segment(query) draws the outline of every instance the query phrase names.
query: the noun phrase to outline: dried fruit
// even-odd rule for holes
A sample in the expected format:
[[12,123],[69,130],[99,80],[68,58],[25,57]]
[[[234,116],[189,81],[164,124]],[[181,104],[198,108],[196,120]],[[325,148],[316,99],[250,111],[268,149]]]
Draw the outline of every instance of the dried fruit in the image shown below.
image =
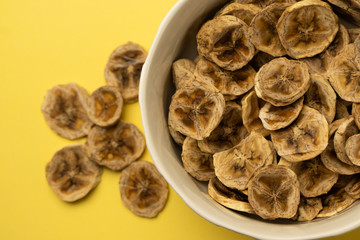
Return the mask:
[[246,23],[248,25],[249,25],[256,14],[262,10],[257,6],[252,4],[242,4],[234,2],[223,7],[215,16],[231,15],[236,17],[240,19]]
[[323,208],[322,205],[321,198],[307,198],[301,197],[298,209],[298,214],[297,221],[309,221],[314,219],[322,209]]
[[351,162],[351,163],[355,165],[360,166],[360,134],[356,134],[351,136],[346,140],[345,147],[345,151],[347,156]]
[[172,73],[173,81],[175,85],[176,89],[178,89],[182,87],[195,79],[194,70],[195,72],[195,66],[194,62],[188,59],[183,58],[175,61],[172,65]]
[[343,210],[349,206],[355,201],[343,188],[337,189],[335,187],[335,189],[331,191],[331,192],[324,196],[323,201],[322,199],[323,208],[316,217],[322,218],[320,217],[329,217],[334,215]]

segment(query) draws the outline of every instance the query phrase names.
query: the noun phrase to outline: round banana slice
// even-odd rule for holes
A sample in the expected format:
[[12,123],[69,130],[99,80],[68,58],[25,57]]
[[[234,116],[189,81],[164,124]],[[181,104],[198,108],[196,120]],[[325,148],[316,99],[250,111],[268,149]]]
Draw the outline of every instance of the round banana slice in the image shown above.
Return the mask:
[[270,103],[275,106],[283,106],[288,105],[294,102],[302,96],[303,96],[310,86],[310,76],[307,65],[301,61],[291,60],[283,57],[281,58],[277,58],[262,66],[255,76],[255,89],[257,96]]
[[328,145],[328,138],[329,129],[328,124],[324,116],[316,110],[304,105],[302,110],[296,121],[292,123],[289,127],[271,132],[271,139],[278,154],[282,157],[291,162],[298,162],[314,158],[322,152]]
[[359,166],[360,166],[360,134],[356,134],[354,135],[349,137],[346,141],[345,146],[345,150],[346,154],[352,163],[353,164]]
[[213,86],[207,83],[198,81],[194,81],[192,85],[187,86],[176,91],[172,98],[169,109],[169,117],[168,122],[171,127],[182,134],[198,140],[201,140],[209,136],[212,131],[217,127],[221,120],[225,107],[225,101],[223,95]]
[[223,184],[215,177],[214,177],[210,179],[208,186],[208,193],[210,196],[212,198],[217,202],[226,207],[237,211],[245,212],[254,214],[255,212],[249,203],[247,195],[246,195],[239,191],[235,189],[231,189],[227,187]]
[[88,107],[88,115],[91,121],[97,125],[104,127],[112,125],[116,123],[119,119],[121,115],[123,107],[123,99],[119,90],[117,87],[109,86],[103,86],[94,91],[90,97]]
[[52,159],[46,166],[46,178],[50,186],[60,199],[69,202],[74,202],[86,196],[91,190],[95,188],[100,181],[103,170],[96,164],[87,157],[83,144],[77,144],[68,146],[56,152]]
[[243,123],[246,128],[248,132],[254,131],[264,136],[268,136],[270,132],[266,129],[265,129],[259,117],[259,106],[258,99],[255,93],[255,91],[251,91],[251,92],[244,96],[241,101],[242,105],[242,115]]
[[208,181],[215,176],[214,168],[213,163],[213,158],[212,154],[206,153],[201,151],[198,145],[196,140],[189,137],[187,137],[184,142],[182,149],[182,153],[181,156],[184,168],[188,173],[196,179],[200,181]]
[[136,215],[143,217],[152,218],[157,216],[160,211],[164,208],[168,197],[168,185],[166,181],[156,168],[154,164],[144,161],[138,161],[132,163],[122,172],[119,183],[121,198],[124,205],[132,212]]
[[202,26],[197,35],[198,53],[202,56],[223,68],[230,71],[234,71],[240,69],[250,61],[255,54],[255,48],[249,40],[248,27],[246,23],[236,17],[229,15],[223,15],[215,18],[207,22]]
[[147,56],[147,53],[144,48],[135,43],[129,42],[125,44],[120,46],[113,51],[110,56],[105,68],[105,79],[108,85],[119,87],[123,98],[125,103],[129,103],[136,102],[138,98],[138,95],[140,76],[142,68]]
[[350,196],[343,188],[339,189],[335,189],[328,193],[322,200],[323,208],[319,213],[317,216],[318,218],[327,217],[333,216],[341,211],[345,209],[352,204],[355,200],[355,199]]
[[298,209],[298,214],[297,221],[301,221],[299,222],[305,221],[309,221],[314,219],[322,209],[323,208],[322,205],[321,198],[309,198],[301,197]]
[[87,151],[91,159],[100,165],[107,167],[112,170],[116,171],[121,170],[140,157],[145,149],[145,140],[143,135],[135,125],[120,120],[115,126],[105,128],[98,126],[93,127],[90,132],[86,141]]
[[354,42],[356,38],[360,35],[360,28],[351,28],[347,29],[348,32],[349,34],[351,44],[352,43]]
[[233,2],[244,4],[253,4],[260,7],[260,8],[264,8],[272,4],[277,3],[296,3],[296,0],[236,0]]
[[249,26],[250,26],[249,30],[250,40],[254,45],[257,49],[267,53],[275,57],[283,56],[287,53],[280,41],[276,26],[279,19],[284,10],[292,4],[271,4],[256,15]]
[[359,129],[360,129],[360,104],[358,103],[353,103],[352,108],[352,114],[354,118],[356,124]]
[[248,193],[249,202],[257,214],[264,219],[291,218],[296,215],[300,199],[299,183],[296,174],[289,168],[285,166],[273,165],[272,165],[261,168],[255,175],[249,184]]
[[258,52],[253,58],[249,64],[257,71],[264,65],[274,59],[274,58],[276,58],[271,55],[261,51],[258,51]]
[[334,5],[333,6],[334,11],[338,14],[344,19],[358,26],[360,26],[360,4],[358,0],[330,0],[327,2],[329,2]]
[[308,90],[305,94],[305,104],[308,106],[317,110],[324,115],[329,124],[334,120],[336,111],[336,106],[337,102],[336,99],[337,97],[335,92],[329,83],[324,77],[323,75],[319,74],[311,74],[310,76],[311,82],[310,86]]
[[342,119],[338,119],[332,122],[329,126],[329,137],[331,137],[337,130],[342,123],[348,119],[345,118],[340,118]]
[[229,4],[228,4],[221,9],[215,16],[231,15],[236,17],[240,19],[246,23],[248,25],[249,25],[256,14],[261,11],[261,10],[262,9],[255,5],[251,4],[242,4],[234,2]]
[[178,89],[191,82],[195,79],[194,73],[195,69],[195,65],[194,62],[188,59],[183,58],[175,61],[172,65],[172,73],[173,81],[175,85],[176,89]]
[[328,4],[319,0],[304,0],[299,2],[298,2],[289,7],[284,11],[277,24],[277,28],[281,42],[288,54],[290,56],[297,59],[314,56],[324,51],[328,47],[335,37],[338,30],[338,17],[333,12]]
[[87,104],[89,97],[89,95],[86,90],[75,83],[71,83],[63,85],[58,85],[49,90],[46,94],[41,108],[42,112],[47,123],[52,130],[60,136],[71,140],[80,138],[86,136],[90,130],[90,129],[93,124],[88,117],[87,112]]
[[187,137],[185,136],[179,132],[175,130],[169,125],[168,128],[169,128],[169,132],[173,140],[180,146],[182,146],[185,139]]
[[214,159],[215,174],[222,183],[228,187],[240,190],[246,190],[249,180],[252,178],[256,171],[264,166],[272,164],[274,160],[273,152],[267,140],[261,135],[255,132],[251,132],[249,136],[243,140],[236,146],[226,151],[216,153],[213,155]]
[[351,164],[353,164],[346,153],[345,146],[346,146],[346,142],[348,138],[360,132],[356,125],[353,117],[351,116],[339,126],[339,127],[335,133],[334,138],[334,148],[338,159],[347,164],[353,165]]
[[344,189],[352,198],[356,199],[360,199],[360,176],[358,175],[354,175],[356,176],[352,176],[351,180],[347,183]]
[[198,140],[198,145],[201,151],[213,154],[217,152],[224,151],[233,147],[239,143],[243,139],[248,135],[247,129],[243,126],[242,117],[242,111],[241,106],[234,102],[230,101],[226,103],[225,109],[222,120],[218,126],[211,132],[210,136],[202,140]]
[[278,130],[282,128],[284,128],[290,125],[299,115],[303,107],[304,96],[299,99],[290,105],[289,105],[281,107],[277,107],[270,104],[271,103],[267,103],[260,109],[259,113],[259,117],[264,127],[268,130]]
[[316,158],[309,160],[296,163],[292,163],[291,168],[297,175],[300,185],[300,191],[303,196],[308,198],[311,197],[315,197],[328,193],[338,179],[338,174],[331,171],[325,167],[321,161],[320,157],[316,157]]

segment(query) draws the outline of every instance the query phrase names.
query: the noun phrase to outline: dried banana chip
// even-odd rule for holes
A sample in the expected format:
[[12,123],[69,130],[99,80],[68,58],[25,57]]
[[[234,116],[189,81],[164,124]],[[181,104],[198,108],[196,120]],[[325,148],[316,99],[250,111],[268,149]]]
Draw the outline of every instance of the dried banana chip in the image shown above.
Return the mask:
[[351,163],[355,165],[360,166],[360,134],[356,134],[351,136],[346,140],[345,146],[345,150],[346,154],[351,162]]
[[255,132],[251,132],[249,136],[243,140],[236,146],[228,150],[214,154],[214,160],[215,174],[222,183],[228,187],[240,190],[246,190],[249,180],[252,178],[256,171],[260,169],[264,166],[272,164],[274,160],[273,152],[267,140],[261,135]]
[[112,125],[116,123],[120,118],[122,112],[123,106],[123,99],[118,88],[111,86],[103,86],[94,91],[91,95],[89,100],[88,109],[88,115],[91,121],[97,125],[104,127]]
[[290,125],[299,115],[303,107],[304,96],[299,99],[290,105],[289,105],[281,107],[277,107],[270,104],[271,103],[267,103],[260,109],[259,113],[259,117],[264,127],[268,130],[278,130],[282,128],[284,128]]
[[223,95],[213,86],[207,83],[198,81],[194,81],[192,85],[187,86],[176,91],[172,98],[169,109],[169,124],[174,130],[178,131],[184,135],[191,137],[198,140],[201,140],[209,136],[210,134],[217,126],[221,121],[225,106],[225,101]]
[[179,132],[174,129],[169,125],[168,128],[169,128],[169,132],[173,140],[180,146],[182,146],[184,141],[186,137],[187,136],[185,136]]
[[255,89],[257,96],[270,103],[275,106],[283,106],[291,104],[301,97],[308,89],[310,85],[310,76],[307,65],[302,62],[294,60],[289,60],[283,57],[281,58],[277,58],[262,66],[255,76]]
[[351,176],[351,178],[346,185],[344,189],[352,198],[356,199],[360,199],[360,176],[358,175],[354,175],[356,176]]
[[300,61],[305,63],[308,67],[310,74],[316,73],[317,74],[325,74],[326,72],[326,70],[324,66],[324,62],[320,56],[318,55],[315,56],[307,58],[304,58],[300,59]]
[[322,218],[323,217],[329,217],[334,215],[345,209],[352,204],[355,200],[342,188],[340,189],[335,189],[330,192],[326,195],[325,196],[322,201],[323,208],[316,217]]
[[236,17],[229,15],[223,15],[215,18],[205,23],[201,28],[197,35],[197,46],[199,54],[209,60],[215,63],[226,70],[233,71],[240,69],[250,61],[255,54],[255,49],[253,45],[249,40],[248,27],[246,23]]
[[358,0],[329,0],[327,1],[334,5],[333,6],[334,11],[340,15],[341,17],[358,26],[360,26],[360,4]]
[[136,215],[143,217],[152,218],[157,216],[160,211],[164,208],[168,197],[168,185],[166,181],[156,168],[154,164],[144,161],[138,161],[131,164],[122,172],[119,183],[121,198],[125,206]]
[[90,130],[90,129],[93,124],[88,117],[87,112],[87,106],[89,95],[85,89],[74,83],[70,83],[68,84],[55,86],[46,93],[41,109],[45,119],[50,128],[60,136],[71,140],[80,138],[86,136]]
[[347,108],[344,104],[343,102],[338,99],[336,102],[336,110],[335,119],[342,119],[347,118],[351,115],[350,114]]
[[264,65],[274,59],[274,57],[269,54],[265,53],[266,52],[259,51],[253,58],[249,64],[257,71]]
[[329,126],[329,137],[331,137],[337,130],[341,124],[345,121],[346,121],[346,118],[340,118],[342,119],[338,119],[332,122]]
[[188,173],[196,179],[200,181],[208,181],[215,176],[213,161],[213,155],[202,151],[199,148],[196,140],[189,137],[187,137],[184,142],[182,149],[182,153],[181,156],[184,168]]
[[221,9],[215,16],[231,15],[236,17],[240,19],[246,23],[248,25],[249,25],[256,14],[261,11],[261,10],[262,9],[255,5],[251,4],[242,4],[234,2],[229,4],[228,4]]
[[279,19],[284,10],[292,4],[271,4],[256,15],[249,26],[249,30],[250,40],[254,45],[257,49],[267,53],[275,57],[283,56],[287,53],[280,41],[276,26]]
[[277,24],[277,28],[281,42],[288,54],[290,56],[297,59],[314,56],[324,51],[328,47],[335,37],[338,30],[338,17],[333,12],[328,4],[319,0],[304,0],[299,2],[298,2],[289,7],[284,11]]
[[351,28],[347,29],[348,32],[350,37],[350,41],[352,44],[355,40],[360,34],[360,28]]
[[195,78],[194,73],[195,69],[195,65],[194,62],[188,59],[183,58],[175,61],[172,65],[172,73],[173,81],[175,85],[176,89],[178,89],[182,87],[190,82],[191,83]]
[[46,178],[50,186],[60,199],[69,202],[74,202],[86,196],[100,182],[102,173],[103,172],[102,168],[90,160],[87,156],[83,144],[77,144],[68,146],[56,152],[51,161],[46,166]]
[[277,3],[296,3],[296,0],[236,0],[233,2],[244,4],[253,4],[259,6],[260,8],[264,8],[272,4]]
[[88,154],[92,160],[101,165],[116,171],[120,170],[139,158],[145,150],[145,140],[143,135],[135,125],[120,120],[117,124],[111,127],[103,128],[105,127],[96,126],[92,128],[88,136],[86,143]]
[[360,129],[360,103],[353,103],[352,108],[352,114],[354,118],[356,124],[359,129]]
[[297,221],[309,221],[314,219],[322,209],[323,208],[322,205],[321,198],[309,198],[301,197],[300,199],[300,203],[298,209],[298,214]]
[[336,97],[337,97],[335,92],[327,80],[320,74],[311,74],[310,77],[311,82],[310,86],[308,90],[305,94],[305,104],[308,106],[317,110],[324,115],[329,124],[332,122],[335,117],[336,109],[336,102],[337,104]]
[[305,105],[296,121],[286,128],[271,132],[271,139],[278,154],[279,155],[289,161],[296,162],[312,159],[318,155],[325,149],[328,144],[328,135],[329,131],[328,124],[324,116],[316,110],[306,106]]
[[289,168],[285,166],[271,165],[262,168],[258,171],[249,183],[248,193],[249,201],[251,205],[259,216],[265,219],[287,218],[291,218],[296,215],[300,199],[299,183],[296,174]]
[[231,189],[227,187],[223,184],[215,177],[214,177],[209,181],[208,186],[208,193],[210,196],[212,198],[217,202],[224,206],[237,211],[245,212],[254,214],[255,213],[253,209],[250,204],[249,204],[247,195],[246,195],[239,191],[235,189]]
[[110,56],[105,68],[105,79],[108,85],[119,87],[123,98],[125,103],[129,103],[136,102],[138,98],[138,95],[140,76],[142,68],[147,56],[147,53],[144,48],[135,43],[129,42],[125,44],[120,46],[113,51]]

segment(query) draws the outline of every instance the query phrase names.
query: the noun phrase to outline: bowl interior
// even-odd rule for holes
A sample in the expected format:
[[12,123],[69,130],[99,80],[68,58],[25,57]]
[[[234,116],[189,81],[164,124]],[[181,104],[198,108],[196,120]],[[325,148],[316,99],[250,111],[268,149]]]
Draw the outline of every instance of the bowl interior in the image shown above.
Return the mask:
[[188,206],[201,216],[213,223],[231,230],[260,239],[311,239],[337,235],[353,229],[360,225],[360,206],[356,204],[334,217],[303,223],[282,220],[272,221],[265,221],[252,215],[239,213],[223,207],[210,198],[207,193],[207,183],[197,181],[185,172],[181,160],[181,150],[171,138],[168,131],[168,108],[175,89],[171,77],[171,66],[174,61],[180,58],[187,58],[194,59],[197,55],[195,36],[201,25],[206,19],[210,18],[227,0],[180,0],[167,15],[160,26],[142,71],[140,86],[139,100],[143,125],[148,149],[156,166],[172,187],[183,199]]

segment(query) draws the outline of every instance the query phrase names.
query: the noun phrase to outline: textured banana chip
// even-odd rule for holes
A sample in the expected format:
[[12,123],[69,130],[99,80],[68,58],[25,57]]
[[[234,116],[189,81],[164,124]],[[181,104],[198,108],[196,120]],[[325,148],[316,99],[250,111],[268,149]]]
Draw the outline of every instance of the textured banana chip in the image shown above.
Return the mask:
[[282,56],[286,55],[286,51],[282,45],[280,41],[278,31],[277,33],[276,25],[281,15],[285,9],[292,4],[272,4],[264,9],[256,15],[249,26],[250,26],[249,30],[250,40],[254,45],[257,49],[267,53],[275,57]]
[[338,17],[333,12],[328,4],[319,0],[304,0],[299,2],[298,2],[289,7],[284,11],[277,24],[277,28],[281,42],[288,54],[290,56],[297,59],[314,56],[324,51],[328,47],[335,37],[338,30]]
[[315,74],[313,73],[320,74],[325,74],[326,72],[326,70],[324,66],[324,62],[320,55],[317,55],[312,57],[306,58],[304,58],[300,59],[300,61],[305,63],[308,67],[310,74]]
[[255,5],[251,4],[242,4],[233,2],[223,7],[215,16],[231,15],[236,17],[240,19],[246,23],[248,25],[249,25],[256,14],[261,11],[261,10],[262,9]]
[[360,129],[360,104],[358,103],[353,103],[352,108],[352,114],[354,118],[356,124],[359,129]]
[[176,89],[178,89],[182,87],[195,79],[194,70],[195,72],[195,66],[194,62],[188,59],[183,58],[175,61],[172,65],[172,73],[173,81],[175,85]]
[[197,46],[199,54],[209,60],[215,63],[226,70],[233,71],[240,69],[250,61],[255,54],[255,49],[252,43],[249,41],[248,28],[247,24],[243,21],[231,15],[223,15],[215,18],[207,22],[202,26],[197,35]]
[[296,3],[296,0],[235,0],[234,2],[240,3],[243,4],[253,4],[259,6],[260,8],[264,8],[272,4],[277,3]]
[[292,163],[291,168],[296,174],[298,178],[300,185],[300,191],[303,196],[308,198],[312,197],[316,197],[329,192],[338,179],[338,174],[331,171],[325,167],[321,160],[319,156],[315,158],[310,160],[309,160],[296,163]]
[[283,106],[288,105],[294,102],[302,96],[303,96],[310,86],[310,76],[307,65],[301,61],[291,60],[283,57],[281,58],[277,58],[262,66],[255,76],[255,89],[257,96],[270,103],[275,106]]
[[71,140],[80,138],[86,136],[90,130],[90,129],[93,124],[88,117],[87,112],[87,106],[89,95],[85,89],[74,83],[70,83],[68,84],[55,86],[46,93],[41,109],[45,119],[50,128],[60,136]]
[[329,0],[327,1],[334,5],[333,6],[334,11],[339,14],[339,15],[353,24],[355,24],[360,27],[360,4],[358,0]]
[[222,120],[218,126],[211,132],[210,136],[204,139],[198,141],[198,145],[202,152],[207,152],[213,154],[217,152],[221,152],[231,148],[238,144],[241,140],[247,137],[248,133],[246,129],[243,125],[242,118],[242,111],[241,106],[234,102],[230,101],[226,103],[225,109]]
[[336,111],[336,106],[337,102],[336,99],[337,97],[335,92],[329,83],[324,77],[323,75],[319,74],[311,74],[310,76],[311,82],[310,86],[308,90],[305,95],[305,104],[308,106],[317,110],[324,115],[329,124],[334,120]]
[[169,128],[169,132],[173,140],[180,146],[182,146],[185,139],[187,137],[185,136],[179,132],[175,130],[169,125],[168,128]]
[[299,99],[290,105],[289,105],[281,107],[277,107],[270,104],[271,103],[267,103],[260,109],[259,113],[259,117],[264,127],[268,130],[278,130],[282,128],[284,128],[290,125],[299,115],[303,107],[304,96]]
[[307,198],[301,197],[300,199],[300,203],[298,209],[298,214],[297,221],[309,221],[314,219],[322,209],[323,208],[322,205],[321,198]]
[[91,159],[100,165],[104,166],[116,171],[120,170],[139,158],[145,150],[145,140],[143,135],[135,125],[120,120],[116,125],[107,128],[96,126],[92,128],[88,136],[86,143],[88,155],[89,155]]
[[247,188],[249,181],[253,176],[257,170],[261,169],[264,166],[272,164],[274,160],[273,152],[267,140],[261,135],[255,132],[251,132],[249,136],[243,140],[236,146],[228,150],[213,154],[214,160],[215,174],[222,183],[228,187],[240,190],[244,190]]
[[196,179],[200,181],[208,181],[215,176],[213,161],[213,157],[212,154],[206,153],[201,151],[198,145],[196,140],[189,137],[187,137],[183,143],[182,152],[181,156],[184,168],[188,173]]
[[329,137],[331,137],[337,130],[342,123],[348,119],[346,118],[340,118],[342,119],[338,119],[332,122],[329,126]]
[[103,170],[96,164],[87,157],[84,145],[82,144],[77,144],[68,146],[56,152],[51,161],[46,166],[46,178],[50,186],[60,199],[69,202],[74,202],[84,197],[94,188],[95,188],[100,181]]
[[246,128],[248,132],[254,131],[264,136],[268,136],[270,132],[266,129],[265,129],[259,117],[259,106],[258,99],[254,91],[251,91],[251,92],[244,96],[241,101],[242,107],[242,115],[243,123]]
[[302,110],[296,121],[286,128],[271,132],[271,139],[278,154],[282,157],[291,162],[298,162],[314,158],[322,152],[328,145],[328,138],[329,129],[328,124],[324,116],[316,110],[304,105]]
[[291,218],[296,215],[300,199],[299,183],[296,174],[289,168],[285,166],[271,165],[262,168],[258,171],[249,183],[248,194],[249,202],[257,214],[264,219]]
[[89,100],[88,109],[88,116],[93,123],[100,126],[104,127],[112,125],[116,123],[120,118],[122,112],[123,106],[123,99],[119,90],[119,88],[111,86],[103,86],[94,91],[91,95]]
[[345,146],[345,150],[346,154],[351,162],[351,163],[355,165],[360,166],[360,134],[356,134],[354,135],[349,137],[346,141]]
[[214,177],[209,181],[208,186],[208,193],[210,196],[212,198],[217,202],[226,207],[237,211],[245,212],[254,214],[255,213],[253,209],[248,201],[248,196],[239,191],[235,189],[231,189],[227,187],[223,184],[215,177]]
[[264,65],[274,59],[276,57],[271,56],[271,55],[261,51],[259,51],[253,58],[249,64],[257,71]]
[[217,127],[221,120],[225,107],[225,101],[223,95],[213,86],[207,83],[198,81],[194,81],[192,85],[187,86],[176,91],[172,98],[169,109],[169,124],[174,130],[178,131],[184,135],[191,137],[198,140],[201,140],[209,136],[213,130]]
[[347,118],[351,115],[350,114],[346,106],[343,102],[338,99],[336,102],[336,110],[335,119],[340,119]]
[[339,188],[341,189],[335,189],[330,192],[326,195],[325,196],[322,201],[323,208],[319,213],[317,216],[318,218],[327,217],[333,216],[350,206],[355,200],[355,199],[350,196],[343,188]]
[[358,175],[354,175],[356,176],[351,176],[351,178],[346,185],[344,189],[352,198],[356,199],[360,199],[360,176]]
[[360,28],[351,28],[347,29],[348,32],[349,34],[351,44],[352,43],[354,42],[356,38],[360,35]]
[[168,197],[168,185],[166,181],[156,168],[154,164],[144,161],[138,161],[132,163],[122,172],[119,183],[121,197],[122,201],[127,208],[136,215],[143,217],[152,218],[157,216],[160,211],[164,208]]
[[108,85],[119,87],[123,98],[125,103],[129,103],[136,102],[138,99],[139,84],[142,67],[147,57],[147,53],[144,48],[135,43],[129,42],[125,44],[120,46],[113,51],[110,56],[105,68],[105,79]]

